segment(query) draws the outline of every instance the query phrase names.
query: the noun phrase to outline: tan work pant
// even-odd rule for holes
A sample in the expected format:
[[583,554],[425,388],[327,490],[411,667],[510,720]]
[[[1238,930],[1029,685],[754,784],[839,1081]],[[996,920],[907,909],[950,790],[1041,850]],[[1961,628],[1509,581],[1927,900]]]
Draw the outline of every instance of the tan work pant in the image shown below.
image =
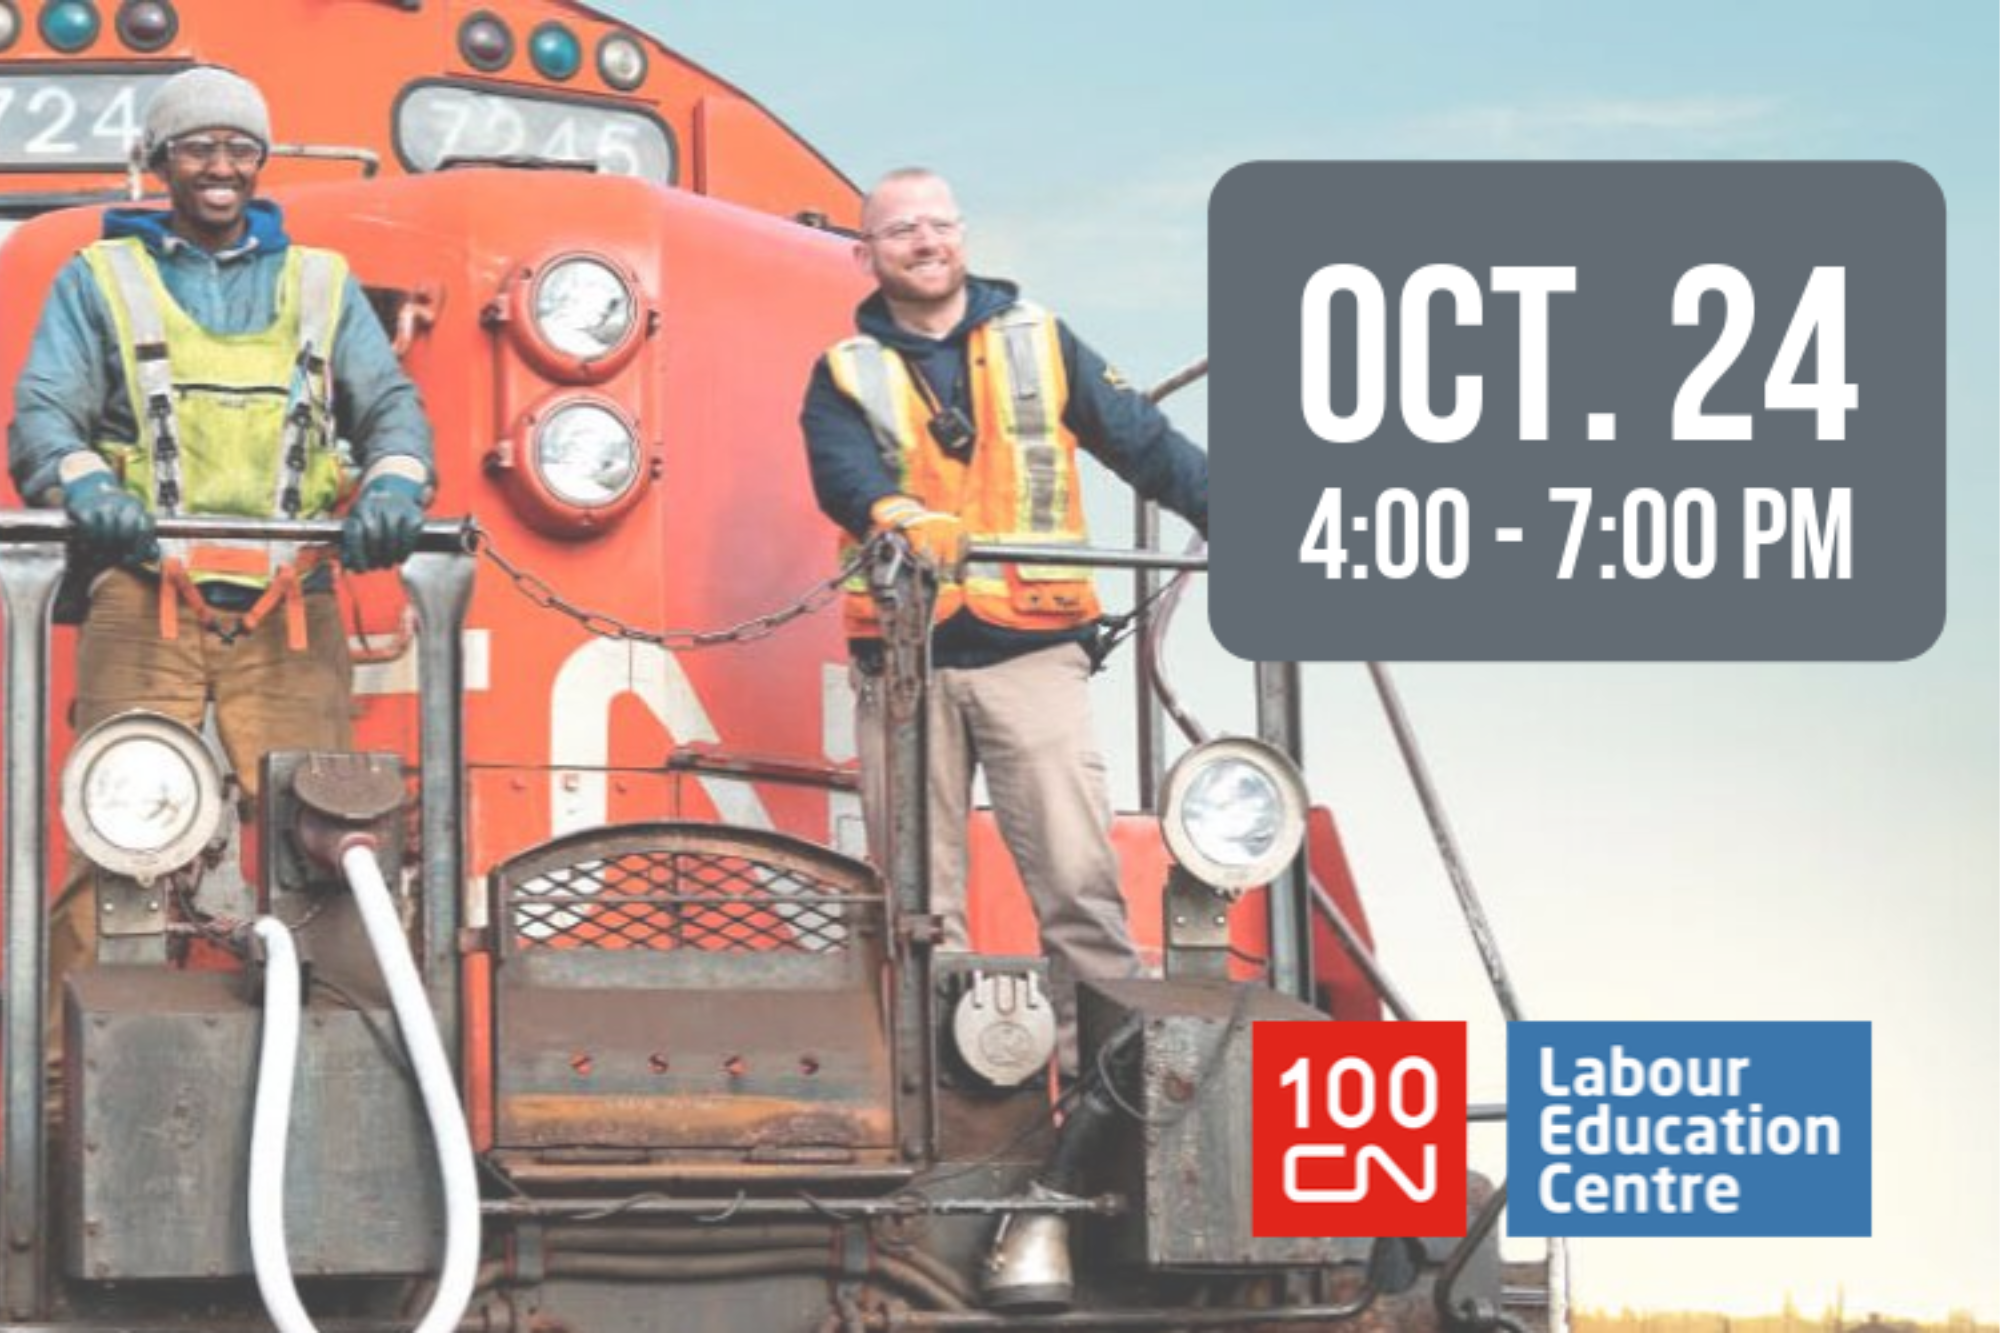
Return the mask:
[[[201,628],[184,607],[176,639],[165,640],[160,633],[158,584],[128,571],[114,570],[98,582],[78,643],[74,726],[79,735],[106,718],[137,708],[163,714],[198,730],[211,703],[226,756],[254,810],[261,758],[269,751],[293,749],[341,750],[351,748],[351,670],[345,629],[331,593],[307,594],[308,644],[302,652],[288,648],[283,612],[275,609],[254,631],[230,643]],[[52,912],[49,955],[51,1051],[60,1033],[61,984],[68,971],[94,961],[97,937],[94,881],[73,844],[65,887]]]
[[[1096,747],[1089,706],[1089,657],[1080,645],[1062,644],[981,668],[934,670],[928,693],[929,759],[928,805],[932,910],[944,917],[944,949],[966,950],[967,830],[975,769],[983,766],[996,820],[1030,897],[1050,967],[1064,1072],[1076,1073],[1075,978],[1126,978],[1143,971],[1129,931],[1116,854],[1110,840],[1111,812],[1104,760]],[[856,671],[856,743],[861,763],[863,807],[872,854],[882,863],[889,813],[881,678]]]

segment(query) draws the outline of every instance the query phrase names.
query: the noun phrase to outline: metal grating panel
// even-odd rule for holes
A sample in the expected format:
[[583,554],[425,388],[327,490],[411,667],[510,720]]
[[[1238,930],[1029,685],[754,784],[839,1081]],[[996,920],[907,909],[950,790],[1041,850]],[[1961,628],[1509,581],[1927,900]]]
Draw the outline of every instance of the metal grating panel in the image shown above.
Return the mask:
[[642,1150],[617,1162],[626,1179],[723,1167],[751,1178],[775,1170],[801,1170],[786,1154],[811,1156],[815,1170],[862,1172],[905,1171],[896,1128],[888,1011],[881,981],[888,965],[890,903],[868,865],[783,833],[711,824],[660,822],[579,832],[530,850],[491,871],[490,882],[498,948],[493,975],[496,1144],[583,1179],[612,1168],[590,1154],[609,1148]]
[[517,950],[592,949],[666,951],[816,953],[844,949],[851,934],[849,916],[859,907],[873,906],[805,870],[722,852],[645,849],[554,868],[512,885],[509,913]]

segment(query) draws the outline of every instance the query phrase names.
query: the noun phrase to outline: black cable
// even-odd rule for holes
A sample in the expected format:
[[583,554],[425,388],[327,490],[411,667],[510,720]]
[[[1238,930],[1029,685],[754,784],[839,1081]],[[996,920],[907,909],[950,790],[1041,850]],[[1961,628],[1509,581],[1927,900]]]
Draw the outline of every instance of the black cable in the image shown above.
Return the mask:
[[[927,1175],[907,1191],[927,1201],[932,1197],[924,1192],[928,1187],[965,1176],[1000,1161],[1045,1129],[1044,1123],[1032,1120],[1008,1140],[979,1158],[962,1164],[949,1171]],[[1061,1092],[1051,1105],[1051,1115],[1067,1114],[1084,1094],[1088,1084],[1086,1079],[1080,1079]]]
[[1135,1015],[1127,1024],[1127,1028],[1098,1050],[1097,1071],[1107,1092],[1120,1110],[1146,1127],[1164,1129],[1176,1126],[1204,1101],[1208,1090],[1247,1017],[1253,986],[1238,982],[1236,996],[1227,1025],[1194,1079],[1188,1098],[1167,1115],[1151,1117],[1141,1108],[1130,1105],[1118,1091],[1108,1062],[1114,1048],[1135,1037],[1141,1020]]
[[417,1077],[399,1033],[392,1032],[384,1027],[377,1012],[362,1004],[359,999],[343,987],[318,974],[311,974],[309,984],[326,992],[342,1005],[355,1013],[393,1066],[413,1090],[421,1091]]
[[1152,606],[1188,576],[1184,571],[1169,578],[1127,612],[1102,615],[1097,622],[1097,632],[1085,646],[1090,655],[1094,674],[1102,671],[1111,654],[1135,632]]

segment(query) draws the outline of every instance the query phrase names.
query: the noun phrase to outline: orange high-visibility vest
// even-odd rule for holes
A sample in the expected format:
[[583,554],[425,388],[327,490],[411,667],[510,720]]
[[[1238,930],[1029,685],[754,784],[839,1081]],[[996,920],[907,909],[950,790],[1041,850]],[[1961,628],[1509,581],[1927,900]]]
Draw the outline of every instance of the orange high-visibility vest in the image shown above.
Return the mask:
[[[1075,437],[1062,422],[1069,393],[1055,318],[1032,303],[1017,302],[971,332],[966,350],[976,441],[967,460],[954,459],[936,444],[927,427],[934,412],[903,357],[865,335],[840,342],[825,355],[834,384],[862,410],[896,478],[898,490],[919,499],[928,509],[960,516],[970,541],[1078,547],[1087,543]],[[974,561],[961,580],[941,585],[935,612],[940,622],[964,608],[983,621],[1019,630],[1062,630],[1096,620],[1102,611],[1088,570],[1059,564],[999,566]],[[880,637],[879,619],[863,573],[855,575],[846,586],[845,619],[850,638]],[[855,543],[843,536],[841,563],[853,558]]]

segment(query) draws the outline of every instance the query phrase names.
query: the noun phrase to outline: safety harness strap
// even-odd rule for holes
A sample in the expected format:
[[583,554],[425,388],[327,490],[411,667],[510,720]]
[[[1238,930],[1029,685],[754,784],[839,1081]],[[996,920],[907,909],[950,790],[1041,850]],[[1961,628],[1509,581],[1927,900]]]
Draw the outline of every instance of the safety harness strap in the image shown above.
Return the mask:
[[175,385],[167,344],[164,320],[137,241],[104,245],[102,253],[131,330],[138,391],[144,406],[143,418],[138,424],[142,443],[153,456],[151,505],[155,513],[165,516],[178,515],[183,495],[180,467],[180,437],[175,408]]
[[343,262],[330,252],[303,249],[299,255],[298,285],[299,315],[299,343],[282,443],[282,455],[273,502],[273,513],[295,520],[302,511],[302,486],[312,437],[332,438],[333,384],[327,352],[333,338],[336,310],[345,271]]
[[[178,637],[181,605],[185,604],[203,630],[215,633],[225,645],[254,632],[274,608],[284,608],[287,646],[292,651],[304,651],[308,644],[307,624],[300,568],[314,553],[309,552],[280,566],[271,575],[271,581],[251,608],[233,621],[221,614],[205,600],[187,565],[177,556],[165,556],[161,562],[162,593],[159,599],[159,622],[162,639],[171,641]],[[229,571],[229,556],[242,548],[208,547],[199,550],[206,568],[224,572],[264,572],[265,562],[262,550],[241,553],[256,555],[255,570]]]

